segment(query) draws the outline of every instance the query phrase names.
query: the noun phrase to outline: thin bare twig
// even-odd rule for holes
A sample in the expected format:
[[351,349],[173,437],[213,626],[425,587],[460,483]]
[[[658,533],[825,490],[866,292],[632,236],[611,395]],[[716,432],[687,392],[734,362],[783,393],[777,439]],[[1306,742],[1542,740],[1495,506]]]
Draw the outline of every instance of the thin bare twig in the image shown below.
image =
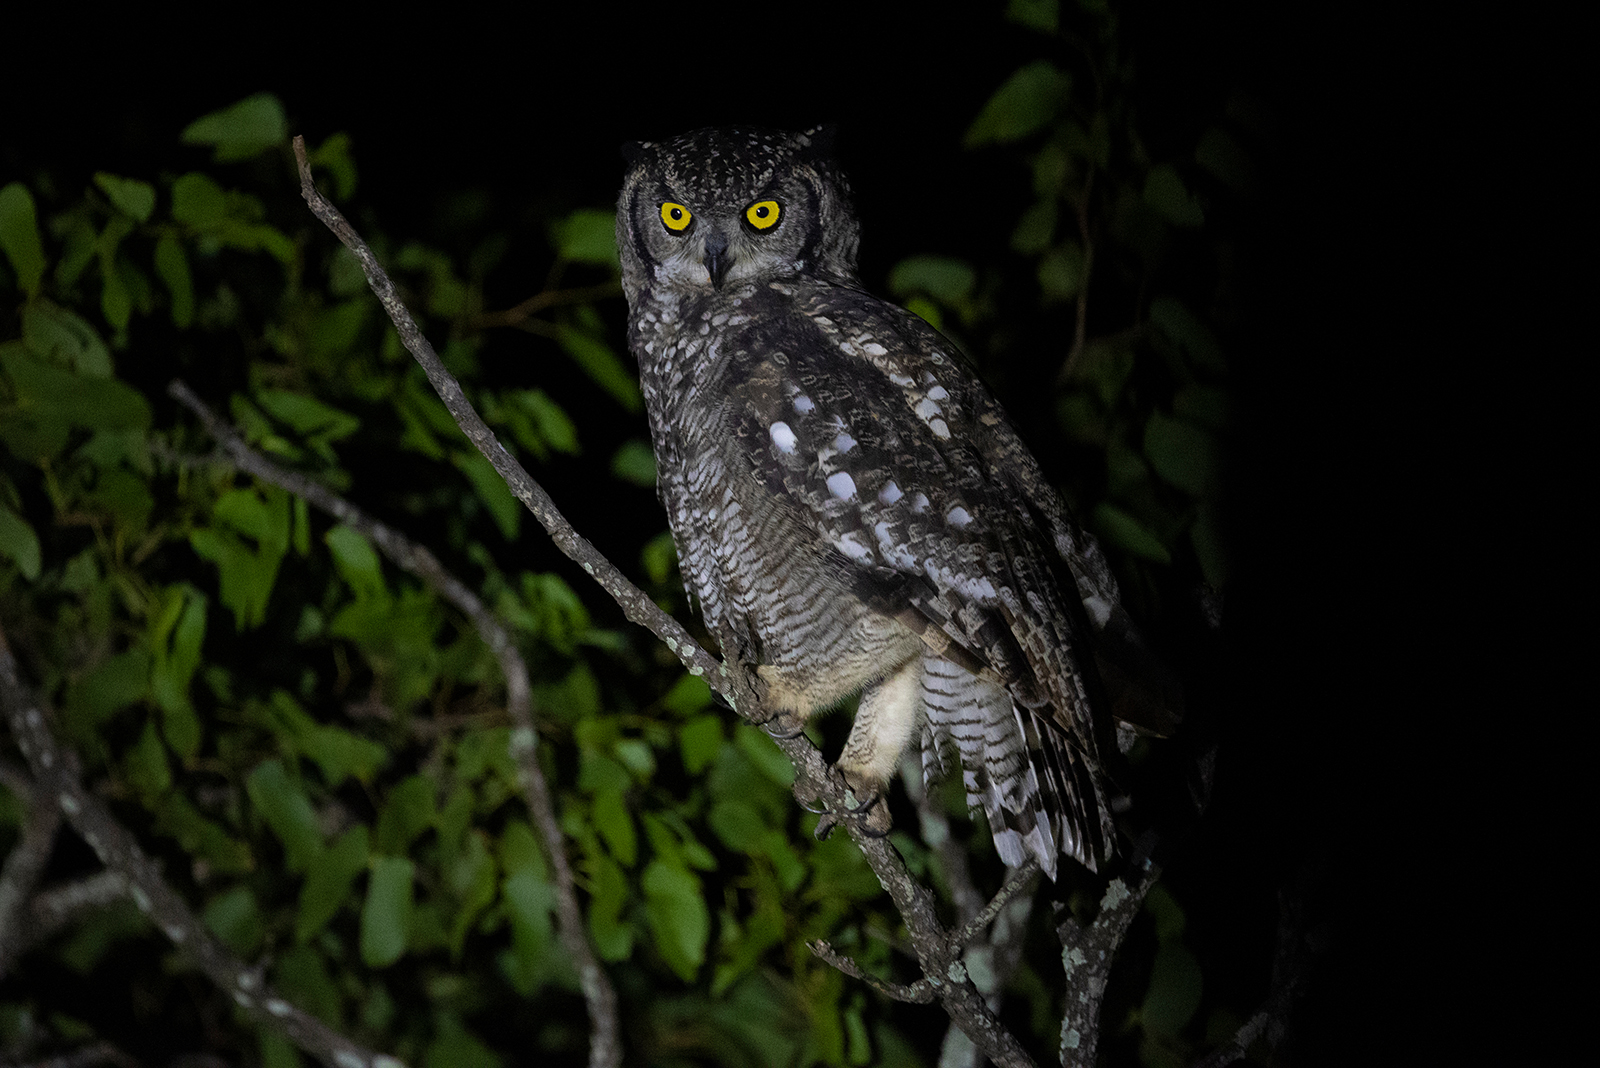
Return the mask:
[[513,725],[511,749],[523,795],[555,872],[559,936],[577,971],[590,1012],[592,1029],[591,1064],[596,1068],[610,1068],[620,1062],[620,1043],[616,993],[588,939],[560,824],[537,753],[537,729],[532,710],[528,670],[510,632],[472,591],[457,579],[426,549],[306,476],[283,469],[248,447],[233,429],[202,403],[182,381],[171,382],[168,392],[195,413],[232,463],[254,476],[297,495],[368,537],[390,560],[416,577],[464,614],[496,657],[507,687],[507,710]]
[[246,965],[213,936],[178,893],[164,881],[157,866],[97,796],[82,786],[76,753],[57,744],[42,705],[24,685],[4,635],[0,631],[0,708],[33,774],[37,793],[50,797],[81,838],[94,850],[103,864],[127,878],[129,897],[159,928],[179,952],[223,990],[257,1022],[282,1033],[303,1050],[336,1068],[403,1068],[401,1061],[357,1044],[277,995],[265,982],[260,968]]
[[[374,292],[395,326],[401,342],[418,362],[457,423],[549,533],[557,547],[586,570],[619,605],[628,619],[651,630],[682,662],[746,719],[759,714],[759,694],[742,664],[719,661],[699,646],[689,634],[571,527],[547,495],[491,433],[418,327],[373,253],[335,206],[317,191],[308,163],[302,136],[293,141],[300,171],[303,196],[313,212],[358,259]],[[926,981],[935,990],[945,1010],[991,1060],[1006,1067],[1034,1064],[1018,1041],[989,1010],[958,957],[951,953],[949,933],[938,920],[932,893],[912,878],[887,838],[870,835],[858,819],[843,822],[905,922]],[[796,795],[803,802],[821,801],[831,812],[851,811],[855,803],[840,773],[826,764],[816,746],[802,734],[774,736],[775,741],[797,768]],[[730,641],[720,641],[722,648],[736,648]]]
[[38,892],[28,905],[29,918],[28,947],[42,942],[72,924],[85,914],[128,897],[129,882],[121,872],[104,870],[79,880],[49,887]]
[[933,1002],[938,994],[934,986],[926,977],[911,984],[891,983],[867,972],[850,957],[836,952],[828,941],[819,939],[807,942],[807,946],[815,956],[842,972],[866,984],[890,999],[903,1002],[925,1004]]
[[597,285],[567,289],[546,289],[503,311],[482,313],[471,321],[470,326],[480,330],[500,326],[511,326],[520,327],[535,314],[548,308],[587,302],[594,300],[622,296],[622,291],[619,282],[614,281]]
[[35,789],[31,806],[16,844],[6,858],[0,873],[0,978],[4,978],[23,951],[28,926],[20,922],[26,914],[25,906],[39,880],[50,857],[61,820],[61,813],[51,799],[40,797]]
[[102,1041],[90,1044],[68,1053],[24,1065],[17,1065],[16,1068],[93,1068],[98,1065],[108,1064],[123,1068],[140,1068],[139,1061],[109,1042]]

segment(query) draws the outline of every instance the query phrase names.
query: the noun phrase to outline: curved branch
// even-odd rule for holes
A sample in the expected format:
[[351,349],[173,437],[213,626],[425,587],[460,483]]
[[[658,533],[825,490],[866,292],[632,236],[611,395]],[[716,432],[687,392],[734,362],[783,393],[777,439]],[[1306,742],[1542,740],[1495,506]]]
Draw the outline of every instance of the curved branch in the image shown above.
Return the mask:
[[164,881],[157,866],[97,796],[82,786],[76,754],[58,745],[41,704],[23,684],[3,632],[0,632],[0,708],[35,778],[35,798],[47,797],[107,867],[127,878],[129,898],[159,927],[176,949],[259,1023],[282,1033],[303,1050],[336,1068],[403,1068],[402,1061],[357,1044],[276,994],[263,980],[260,968],[246,965],[213,936],[178,893]]
[[59,808],[34,789],[27,816],[23,822],[19,839],[0,869],[0,979],[5,977],[26,946],[29,925],[22,923],[28,901],[44,870],[52,851],[62,817]]
[[[629,620],[647,628],[665,643],[691,674],[699,676],[743,718],[759,717],[759,694],[744,666],[732,661],[720,662],[696,643],[686,630],[616,568],[570,525],[543,490],[492,434],[421,332],[375,255],[340,212],[315,187],[302,136],[293,140],[303,195],[313,212],[356,257],[406,348],[418,362],[457,423],[546,530],[558,548],[590,574],[618,604]],[[932,893],[914,880],[886,837],[871,836],[858,820],[845,819],[845,826],[904,920],[924,976],[950,1017],[994,1063],[1004,1066],[1030,1066],[1034,1063],[1013,1035],[996,1018],[971,980],[937,914]],[[852,811],[856,803],[841,775],[824,761],[820,751],[804,734],[774,735],[774,740],[797,769],[795,792],[802,803],[821,801],[834,812]],[[721,648],[737,648],[724,640]]]

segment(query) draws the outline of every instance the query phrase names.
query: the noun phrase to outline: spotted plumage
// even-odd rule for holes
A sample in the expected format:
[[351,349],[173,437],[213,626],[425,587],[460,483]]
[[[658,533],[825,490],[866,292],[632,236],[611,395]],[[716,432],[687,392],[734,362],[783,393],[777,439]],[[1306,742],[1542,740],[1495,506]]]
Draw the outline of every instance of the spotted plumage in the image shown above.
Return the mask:
[[[758,667],[770,709],[809,717],[860,691],[859,709],[839,764],[856,791],[880,795],[906,749],[919,743],[927,776],[961,770],[971,809],[985,812],[998,852],[1013,867],[1033,856],[1053,878],[1062,852],[1094,868],[1115,851],[1101,763],[1110,717],[1096,710],[1093,634],[1129,633],[1115,584],[1097,547],[1078,530],[1003,413],[944,338],[919,318],[862,290],[855,266],[859,230],[844,179],[829,158],[826,130],[792,134],[740,128],[696,131],[669,141],[631,146],[616,230],[630,310],[629,344],[639,363],[657,459],[659,487],[679,553],[684,584],[714,634],[726,635],[724,653]],[[1054,575],[1064,562],[1077,596],[1064,597]]]

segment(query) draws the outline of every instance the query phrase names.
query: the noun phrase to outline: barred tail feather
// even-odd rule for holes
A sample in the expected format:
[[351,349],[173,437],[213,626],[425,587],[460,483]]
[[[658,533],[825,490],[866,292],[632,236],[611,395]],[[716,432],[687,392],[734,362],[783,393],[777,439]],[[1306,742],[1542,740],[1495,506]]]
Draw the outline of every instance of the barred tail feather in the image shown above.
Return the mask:
[[1029,709],[1019,707],[1001,686],[976,677],[956,664],[930,654],[924,657],[922,681],[926,715],[923,748],[924,777],[930,782],[952,771],[959,761],[970,811],[984,813],[997,851],[1007,866],[1020,867],[1031,855],[1054,880],[1061,852],[1073,856],[1092,870],[1110,856],[1113,838],[1109,813],[1092,767],[1068,750],[1067,741]]

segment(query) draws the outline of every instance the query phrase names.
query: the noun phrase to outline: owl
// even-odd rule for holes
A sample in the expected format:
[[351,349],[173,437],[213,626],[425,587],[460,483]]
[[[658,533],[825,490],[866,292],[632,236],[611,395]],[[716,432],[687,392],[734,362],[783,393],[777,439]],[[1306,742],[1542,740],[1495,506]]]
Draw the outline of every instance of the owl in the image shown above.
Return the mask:
[[1098,636],[1131,633],[1114,581],[1098,546],[1077,527],[1001,409],[946,340],[922,319],[865,291],[855,268],[860,233],[847,182],[831,159],[829,129],[791,133],[732,127],[698,130],[667,141],[629,145],[616,222],[631,349],[638,361],[664,502],[688,593],[727,655],[753,667],[765,685],[766,711],[807,719],[859,693],[858,709],[837,766],[874,820],[887,821],[886,785],[910,746],[917,744],[929,780],[960,769],[970,810],[984,813],[999,855],[1014,868],[1032,857],[1054,880],[1062,853],[1095,870],[1116,851],[1104,766],[1112,717],[1102,709],[1092,646]]

